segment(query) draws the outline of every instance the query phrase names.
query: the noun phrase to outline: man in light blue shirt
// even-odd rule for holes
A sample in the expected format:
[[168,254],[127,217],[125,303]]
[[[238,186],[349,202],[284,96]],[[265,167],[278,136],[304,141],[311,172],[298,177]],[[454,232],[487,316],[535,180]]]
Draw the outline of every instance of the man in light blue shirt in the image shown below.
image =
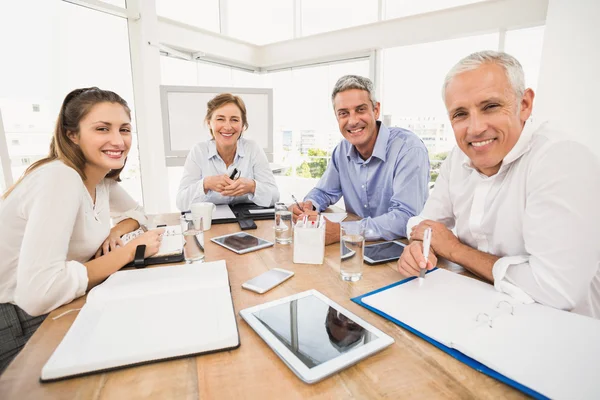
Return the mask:
[[[337,81],[332,94],[332,100],[340,131],[344,138],[334,150],[329,165],[316,187],[309,192],[301,205],[306,214],[323,211],[343,196],[347,211],[362,217],[362,221],[342,222],[344,226],[352,224],[364,224],[367,240],[383,239],[388,240],[406,236],[406,224],[408,219],[420,213],[428,197],[429,161],[427,149],[421,140],[412,132],[399,128],[388,128],[379,121],[380,105],[374,98],[372,82],[366,78],[348,74]],[[340,241],[340,225],[329,221],[326,226],[326,244]],[[303,213],[295,204],[292,209],[296,218]]]

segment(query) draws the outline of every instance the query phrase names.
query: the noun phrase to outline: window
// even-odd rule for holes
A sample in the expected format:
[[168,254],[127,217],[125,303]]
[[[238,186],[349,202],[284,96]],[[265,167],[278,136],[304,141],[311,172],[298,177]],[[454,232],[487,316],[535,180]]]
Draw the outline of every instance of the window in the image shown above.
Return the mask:
[[[276,176],[283,201],[290,201],[292,192],[299,198],[304,196],[314,185],[326,168],[332,150],[342,138],[332,108],[330,96],[335,83],[342,75],[351,74],[369,76],[369,59],[362,59],[309,67],[301,67],[263,74],[242,71],[234,68],[180,60],[174,60],[161,57],[161,83],[207,86],[273,88],[273,124],[274,128],[273,147],[273,169],[282,170],[281,176]],[[183,167],[170,167],[168,172],[170,193],[176,193],[183,170]],[[175,196],[172,196],[171,209],[176,211]],[[198,73],[196,79],[192,76],[195,68]]]
[[305,36],[337,30],[350,27],[372,23],[377,21],[378,17],[378,0],[302,0],[302,35]]
[[[442,85],[446,74],[455,63],[472,52],[489,49],[495,50],[498,46],[499,34],[490,34],[388,49],[383,52],[383,93],[381,105],[384,123],[412,130],[423,140],[429,151],[430,160],[438,159],[455,145],[454,135],[441,96]],[[437,177],[436,163],[432,162],[432,181]]]
[[[3,58],[0,76],[0,104],[8,143],[19,142],[19,146],[12,146],[8,149],[15,181],[31,163],[47,155],[57,115],[65,95],[74,88],[94,86],[114,91],[127,100],[132,110],[134,110],[127,23],[126,19],[63,1],[24,0],[16,2],[0,3],[0,36],[13,38],[4,42],[4,49],[9,56]],[[122,178],[122,184],[137,201],[142,202],[137,137],[134,126],[133,143]]]
[[189,25],[219,33],[220,31],[220,23],[219,0],[156,0],[156,12],[158,16],[167,18]]
[[524,70],[526,86],[531,88],[535,91],[537,87],[541,62],[541,56],[544,36],[545,26],[541,26],[532,28],[506,31],[504,51],[517,58],[522,65]]
[[226,16],[227,20],[225,33],[229,36],[255,44],[262,45],[274,42],[292,39],[294,34],[294,30],[293,0],[227,0],[227,9]]
[[424,13],[460,6],[481,2],[486,0],[405,0],[385,0],[385,18],[390,19],[409,16]]

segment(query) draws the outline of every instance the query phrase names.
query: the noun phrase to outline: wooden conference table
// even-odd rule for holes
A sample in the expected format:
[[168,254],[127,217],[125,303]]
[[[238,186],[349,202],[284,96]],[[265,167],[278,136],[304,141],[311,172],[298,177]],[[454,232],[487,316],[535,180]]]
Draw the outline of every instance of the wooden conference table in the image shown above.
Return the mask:
[[[237,314],[241,346],[236,350],[157,363],[45,384],[39,382],[40,370],[62,339],[78,314],[73,312],[55,320],[51,318],[69,309],[81,307],[85,301],[84,297],[53,311],[0,378],[0,399],[132,399],[141,398],[164,399],[294,399],[317,398],[337,399],[360,398],[427,398],[524,398],[523,394],[510,387],[472,369],[402,328],[352,302],[350,298],[360,295],[404,278],[391,263],[374,266],[365,265],[363,279],[354,283],[343,282],[339,277],[339,244],[327,246],[324,265],[293,264],[291,245],[279,245],[243,255],[238,255],[209,241],[211,237],[239,231],[238,224],[214,225],[206,234],[206,261],[226,260],[236,314],[242,309],[310,289],[317,290],[394,338],[396,343],[381,352],[316,384],[310,385],[303,383],[292,372]],[[242,283],[273,267],[293,270],[296,276],[263,295],[240,288]],[[274,242],[273,221],[257,221],[258,229],[249,232]],[[439,265],[459,273],[467,273],[455,264],[443,263]],[[165,222],[178,223],[176,214],[161,215]]]

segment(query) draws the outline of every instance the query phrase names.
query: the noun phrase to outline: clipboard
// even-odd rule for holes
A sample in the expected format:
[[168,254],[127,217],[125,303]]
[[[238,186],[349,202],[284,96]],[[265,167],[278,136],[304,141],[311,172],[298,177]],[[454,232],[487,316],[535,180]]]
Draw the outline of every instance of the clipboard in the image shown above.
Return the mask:
[[[513,387],[529,396],[538,399],[546,399],[548,398],[535,391],[509,378],[486,366],[473,358],[469,357],[457,350],[447,346],[433,339],[414,328],[367,304],[362,302],[363,298],[389,289],[409,282],[416,279],[416,277],[412,277],[403,280],[351,299],[355,303],[379,315],[401,327],[407,330],[443,351],[459,361],[480,372]],[[439,268],[435,268],[427,273],[428,274]]]
[[543,305],[538,303],[522,304],[507,294],[497,291],[492,285],[442,269],[435,269],[428,272],[423,287],[412,277],[351,299],[356,303],[408,330],[470,367],[504,383],[534,398],[595,398],[600,392],[600,382],[597,378],[596,368],[600,355],[600,320]]

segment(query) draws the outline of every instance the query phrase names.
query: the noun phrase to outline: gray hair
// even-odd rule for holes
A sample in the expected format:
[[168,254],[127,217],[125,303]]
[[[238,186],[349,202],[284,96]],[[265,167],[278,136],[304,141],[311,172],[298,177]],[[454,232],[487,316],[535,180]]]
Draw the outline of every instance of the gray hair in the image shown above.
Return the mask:
[[516,58],[506,53],[488,50],[473,53],[462,59],[455,65],[451,69],[446,76],[444,82],[442,89],[442,98],[445,102],[446,91],[447,87],[455,76],[468,71],[474,70],[484,64],[496,64],[503,68],[514,92],[517,98],[521,98],[525,91],[525,82],[523,68]]
[[377,103],[374,92],[374,87],[372,81],[368,78],[356,75],[345,75],[338,79],[334,87],[331,98],[332,102],[335,108],[335,102],[334,104],[335,96],[339,93],[347,90],[356,89],[363,90],[368,92],[370,100],[374,109],[376,107]]

